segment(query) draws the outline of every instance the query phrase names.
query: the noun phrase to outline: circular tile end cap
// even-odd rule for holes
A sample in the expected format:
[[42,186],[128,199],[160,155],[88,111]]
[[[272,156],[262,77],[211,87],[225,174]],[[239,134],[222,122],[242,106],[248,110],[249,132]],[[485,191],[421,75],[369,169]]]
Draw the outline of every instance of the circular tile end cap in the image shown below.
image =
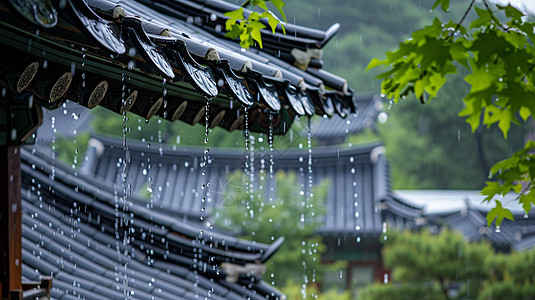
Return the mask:
[[171,121],[175,121],[180,119],[185,111],[187,107],[187,101],[185,101],[181,103],[175,111],[172,117]]
[[234,121],[229,129],[229,131],[232,131],[236,129],[242,125],[244,121],[244,115],[241,115]]
[[155,101],[155,102],[151,107],[148,112],[146,118],[148,120],[154,116],[159,110],[161,107],[163,103],[163,97],[160,97],[159,99]]
[[199,123],[202,118],[205,114],[206,110],[206,106],[202,106],[197,113],[192,122],[192,124],[196,124]]
[[50,102],[54,102],[58,100],[65,95],[65,94],[68,90],[72,82],[73,74],[70,72],[65,72],[54,84],[49,95]]
[[122,104],[120,112],[122,114],[125,112],[129,111],[134,104],[137,98],[138,92],[139,91],[135,90],[125,99],[125,103]]
[[34,78],[37,73],[39,67],[39,63],[37,62],[33,62],[27,66],[19,78],[16,85],[16,90],[19,94],[21,92],[28,87]]
[[108,84],[107,81],[101,81],[95,88],[92,92],[89,98],[87,107],[91,109],[97,106],[103,99],[104,98],[108,88]]
[[216,115],[208,127],[213,128],[219,125],[220,125],[224,118],[226,114],[226,112],[227,111],[223,110]]

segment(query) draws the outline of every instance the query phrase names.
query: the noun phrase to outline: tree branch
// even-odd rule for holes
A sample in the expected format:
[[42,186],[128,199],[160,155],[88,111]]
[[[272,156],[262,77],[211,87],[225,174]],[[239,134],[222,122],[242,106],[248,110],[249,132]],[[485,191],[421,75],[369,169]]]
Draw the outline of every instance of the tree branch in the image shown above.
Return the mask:
[[475,0],[472,0],[469,6],[465,12],[461,19],[457,24],[456,28],[455,28],[454,32],[457,32],[466,18],[468,14],[472,8],[475,2]]
[[521,79],[521,81],[524,81],[529,73],[534,69],[535,65],[535,63],[532,63],[528,71],[526,72]]
[[488,4],[487,0],[483,0],[483,2],[489,14],[494,21],[500,28],[506,32],[509,32],[510,30],[510,28],[502,24],[499,19],[496,18],[496,17],[490,8]]

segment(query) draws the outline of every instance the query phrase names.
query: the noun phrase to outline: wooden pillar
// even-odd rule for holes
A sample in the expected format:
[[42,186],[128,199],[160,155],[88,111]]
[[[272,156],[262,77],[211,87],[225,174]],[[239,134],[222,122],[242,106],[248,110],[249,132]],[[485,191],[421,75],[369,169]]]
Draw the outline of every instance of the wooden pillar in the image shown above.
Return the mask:
[[20,157],[20,146],[16,145],[2,145],[0,148],[0,272],[1,270],[0,279],[2,299],[22,299],[21,270],[22,261],[21,252],[21,242],[22,238],[21,229],[21,180]]
[[34,103],[32,95],[25,90],[31,85],[39,70],[39,62],[32,62],[24,68],[20,65],[21,61],[16,59],[11,62],[20,63],[8,72],[4,62],[0,62],[3,72],[0,76],[0,283],[1,299],[8,299],[17,300],[22,299],[22,258],[21,251],[22,241],[21,218],[21,164],[20,145],[34,142],[32,135],[42,122],[42,109]]

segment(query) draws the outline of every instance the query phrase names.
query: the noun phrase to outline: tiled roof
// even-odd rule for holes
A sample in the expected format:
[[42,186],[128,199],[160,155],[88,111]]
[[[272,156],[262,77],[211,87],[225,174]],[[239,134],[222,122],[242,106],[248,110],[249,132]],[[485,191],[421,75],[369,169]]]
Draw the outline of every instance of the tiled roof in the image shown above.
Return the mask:
[[[23,191],[22,195],[23,267],[23,281],[36,281],[41,276],[53,276],[51,295],[54,299],[121,299],[129,291],[132,299],[193,299],[207,297],[211,299],[284,299],[284,294],[261,280],[263,265],[282,243],[282,238],[271,245],[245,241],[213,231],[176,214],[170,214],[145,207],[139,198],[132,196],[125,201],[119,193],[98,179],[86,176],[62,165],[39,157],[23,149],[22,154]],[[128,222],[132,230],[130,234],[131,242],[125,245],[123,239]]]
[[535,220],[530,216],[525,215],[523,208],[515,200],[518,195],[513,193],[506,194],[501,200],[506,208],[514,214],[515,222],[505,219],[498,230],[493,222],[489,228],[487,224],[486,214],[495,206],[494,202],[483,202],[485,197],[476,190],[398,190],[394,192],[395,197],[403,199],[407,203],[424,206],[423,215],[428,221],[428,225],[445,226],[460,233],[469,241],[487,240],[500,250],[521,250],[535,247]]
[[[128,156],[127,178],[134,191],[149,187],[153,189],[153,203],[157,207],[197,217],[201,214],[201,198],[207,197],[207,212],[215,205],[224,204],[224,196],[228,173],[237,170],[244,170],[247,152],[234,149],[210,149],[207,176],[202,176],[200,165],[204,149],[187,147],[173,147],[128,141],[128,151],[123,150],[122,140],[99,136],[94,139],[88,152],[89,158],[83,168],[84,172],[109,182],[122,183],[122,170],[119,161]],[[390,189],[388,165],[381,151],[380,143],[344,149],[324,147],[312,149],[312,164],[313,184],[317,184],[327,178],[329,182],[326,204],[327,212],[320,232],[327,235],[360,235],[380,233],[387,214],[395,216],[396,224],[402,225],[410,215],[417,215],[421,209],[408,206],[390,196]],[[297,172],[301,187],[307,191],[307,150],[274,150],[274,171],[283,170]],[[255,170],[260,170],[264,158],[264,169],[268,170],[269,152],[256,151],[255,156]],[[210,182],[209,191],[200,189],[201,185]]]
[[245,107],[253,114],[249,126],[251,131],[268,132],[268,113],[275,113],[274,130],[276,134],[285,134],[296,116],[316,114],[330,116],[337,114],[343,117],[356,111],[356,102],[346,80],[321,69],[321,49],[339,29],[338,23],[324,31],[288,24],[284,25],[289,35],[283,35],[278,29],[274,34],[267,30],[262,31],[264,49],[242,50],[237,42],[225,38],[222,30],[226,18],[223,13],[238,7],[221,0],[110,1],[98,0],[82,1],[66,0],[59,8],[45,0],[32,2],[0,1],[0,45],[6,50],[0,61],[5,78],[0,78],[4,87],[33,94],[36,103],[53,109],[65,99],[72,100],[90,108],[100,105],[119,113],[130,111],[146,118],[158,115],[171,121],[180,120],[190,123],[205,123],[207,99],[211,99],[208,108],[208,122],[210,127],[221,126],[229,130],[242,126]]
[[494,223],[489,227],[487,227],[486,215],[488,211],[480,210],[473,208],[467,208],[467,209],[443,218],[440,218],[440,222],[447,225],[450,228],[461,233],[469,241],[474,241],[487,240],[495,246],[502,249],[509,250],[509,249],[520,250],[532,248],[535,244],[535,220],[528,218],[524,218],[524,214],[515,214],[515,222],[505,219],[497,231]]

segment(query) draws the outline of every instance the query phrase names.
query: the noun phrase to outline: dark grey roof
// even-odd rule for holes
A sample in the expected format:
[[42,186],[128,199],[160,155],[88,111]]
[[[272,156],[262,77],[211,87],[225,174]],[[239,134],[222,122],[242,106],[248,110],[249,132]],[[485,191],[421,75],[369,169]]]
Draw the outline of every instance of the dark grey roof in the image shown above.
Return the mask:
[[532,235],[525,238],[523,238],[519,241],[515,242],[513,245],[513,249],[517,251],[529,250],[533,250],[533,249],[535,246],[535,235]]
[[486,215],[495,205],[493,201],[487,203],[483,201],[485,196],[481,195],[479,190],[397,190],[393,192],[394,198],[401,199],[405,205],[412,203],[423,208],[419,217],[413,218],[415,222],[415,227],[428,226],[436,228],[445,227],[460,233],[469,241],[490,241],[499,251],[521,250],[535,247],[535,220],[525,214],[523,208],[515,200],[518,194],[510,193],[500,198],[505,208],[510,210],[515,218],[515,222],[505,219],[498,230],[493,222],[489,228],[487,224]]
[[528,249],[535,246],[535,220],[524,213],[522,206],[516,202],[518,195],[513,193],[498,197],[505,207],[510,210],[515,218],[515,222],[505,219],[498,230],[493,222],[489,228],[487,224],[486,215],[495,205],[494,201],[484,202],[485,195],[481,195],[480,190],[397,190],[393,193],[396,198],[403,199],[403,203],[414,203],[423,207],[422,215],[423,219],[418,220],[420,225],[427,225],[440,227],[445,226],[462,234],[469,241],[476,241],[485,240],[490,242],[498,249],[506,251],[511,249],[518,250]]
[[[279,291],[263,282],[260,275],[251,271],[251,267],[265,263],[281,244],[281,239],[270,245],[240,240],[211,230],[176,214],[169,214],[145,207],[139,198],[132,196],[125,200],[121,193],[97,179],[83,175],[61,164],[34,155],[23,149],[22,154],[23,190],[22,194],[23,212],[22,226],[23,234],[23,280],[38,280],[41,275],[54,276],[51,295],[54,299],[73,299],[79,296],[86,299],[123,299],[126,291],[133,291],[132,299],[193,299],[197,297],[219,299],[284,299]],[[124,231],[131,227],[130,243],[123,244]],[[245,271],[231,273],[232,266],[243,267]]]
[[[265,118],[248,125],[251,131],[268,132],[266,121],[270,112],[276,115],[274,133],[283,135],[297,116],[320,114],[330,116],[337,114],[341,116],[357,112],[352,89],[348,87],[346,80],[321,69],[322,48],[339,29],[338,23],[325,31],[287,24],[288,35],[282,35],[280,28],[273,34],[267,29],[262,31],[264,49],[253,49],[243,52],[237,41],[224,37],[225,12],[240,7],[224,1],[180,0],[150,1],[119,0],[115,1],[92,0],[87,1],[67,1],[63,7],[57,7],[55,2],[48,6],[46,1],[35,1],[34,6],[13,1],[2,1],[0,15],[5,22],[0,25],[0,41],[7,54],[2,57],[2,66],[19,73],[33,72],[21,90],[35,95],[35,103],[54,109],[66,98],[91,108],[100,105],[122,114],[126,110],[148,118],[155,114],[172,121],[179,119],[189,123],[204,122],[207,113],[209,126],[220,126],[232,130],[242,125],[245,106]],[[205,111],[206,98],[211,100],[209,112]],[[7,83],[4,87],[12,89],[14,85]],[[28,48],[28,39],[33,41]]]
[[[128,141],[128,151],[123,150],[122,140],[99,136],[88,151],[89,158],[83,168],[85,172],[109,182],[120,184],[122,171],[119,161],[128,156],[127,179],[135,192],[148,186],[153,187],[153,206],[192,216],[201,216],[201,198],[206,197],[208,211],[215,205],[223,205],[225,200],[223,196],[227,180],[226,174],[235,170],[244,170],[246,152],[235,149],[210,149],[207,176],[202,176],[200,165],[204,149],[188,147],[173,147]],[[324,147],[312,149],[312,160],[313,184],[317,184],[324,179],[330,180],[326,202],[327,211],[321,231],[325,235],[360,235],[381,233],[385,220],[382,215],[392,214],[397,217],[395,224],[404,224],[406,217],[416,214],[422,209],[403,205],[402,201],[390,197],[390,187],[388,166],[379,143],[345,149]],[[274,171],[283,170],[296,172],[302,188],[306,191],[307,165],[307,150],[274,149]],[[263,150],[255,152],[255,169],[260,171],[262,158],[268,170],[269,154]],[[199,187],[210,182],[209,192]]]
[[512,249],[517,250],[523,250],[535,247],[535,220],[532,218],[525,218],[523,213],[518,213],[514,214],[515,220],[514,222],[505,218],[498,231],[494,222],[489,228],[487,225],[486,215],[488,211],[469,206],[459,211],[450,213],[443,215],[429,216],[431,223],[446,225],[450,229],[460,232],[469,241],[477,241],[484,240],[488,241],[499,249],[506,250]]

